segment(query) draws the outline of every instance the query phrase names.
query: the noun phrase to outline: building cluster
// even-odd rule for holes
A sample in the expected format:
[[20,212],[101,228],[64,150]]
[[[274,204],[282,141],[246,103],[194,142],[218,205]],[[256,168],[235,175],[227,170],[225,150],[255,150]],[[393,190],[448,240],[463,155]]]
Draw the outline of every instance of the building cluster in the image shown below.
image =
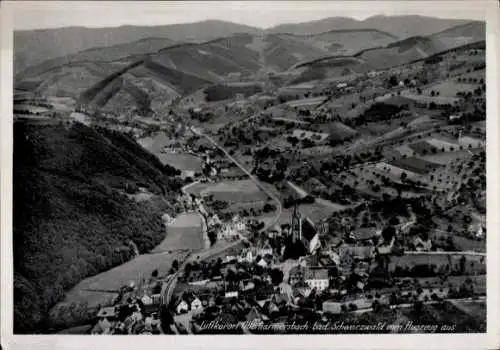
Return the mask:
[[[350,232],[335,244],[327,244],[321,234],[323,230],[307,218],[302,218],[296,207],[290,224],[272,229],[257,244],[220,258],[217,262],[198,264],[189,268],[189,273],[180,278],[188,284],[188,290],[178,297],[173,307],[173,312],[178,315],[189,314],[193,332],[205,332],[203,325],[213,321],[234,324],[244,321],[271,323],[294,319],[303,319],[306,314],[327,315],[344,313],[361,309],[371,310],[384,305],[388,306],[407,303],[445,299],[450,295],[471,295],[471,291],[462,286],[454,291],[443,282],[437,282],[431,286],[420,287],[415,278],[431,276],[482,274],[485,266],[484,256],[449,255],[445,252],[430,252],[431,241],[420,239],[414,242],[415,251],[405,253],[398,248],[396,237],[402,233],[398,225],[389,230],[366,230]],[[409,278],[413,282],[396,284],[394,278],[400,279]]]
[[95,324],[91,331],[91,334],[162,334],[159,315],[161,299],[160,294],[145,294],[141,296],[129,297],[124,301],[113,306],[104,307],[100,309],[97,315],[97,319]]

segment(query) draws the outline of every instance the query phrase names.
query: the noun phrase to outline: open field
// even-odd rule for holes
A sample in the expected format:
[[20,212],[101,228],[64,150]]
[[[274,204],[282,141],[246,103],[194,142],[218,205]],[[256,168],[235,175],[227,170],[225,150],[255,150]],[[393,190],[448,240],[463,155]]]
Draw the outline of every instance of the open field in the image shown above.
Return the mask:
[[182,259],[185,253],[174,253],[170,254],[165,253],[161,254],[148,254],[140,255],[128,262],[105,272],[83,280],[67,293],[63,303],[82,302],[86,301],[89,307],[94,307],[99,304],[104,305],[112,299],[117,294],[99,291],[115,290],[118,291],[122,286],[127,285],[132,281],[137,283],[144,279],[149,279],[153,270],[158,270],[160,276],[168,274],[173,261]]
[[203,248],[202,225],[201,218],[197,213],[186,213],[178,216],[167,228],[167,237],[151,252],[153,253],[179,249],[190,249],[197,250]]
[[462,136],[458,141],[459,145],[463,145],[461,146],[466,147],[476,148],[485,147],[486,142],[483,140],[476,138],[475,138],[468,136]]
[[433,96],[421,94],[421,95],[415,92],[407,91],[403,91],[400,96],[403,96],[418,102],[427,103],[435,102],[437,104],[452,104],[459,101],[459,98],[455,97],[443,96]]
[[430,138],[426,140],[426,142],[440,150],[443,148],[450,151],[457,150],[460,146],[456,143],[450,142],[445,140],[441,138]]
[[169,144],[171,140],[170,139],[165,133],[158,133],[149,137],[141,138],[143,139],[138,139],[137,142],[143,147],[152,153],[155,154],[161,153],[165,146],[165,145]]
[[404,145],[399,146],[394,149],[396,151],[402,156],[406,156],[409,157],[414,155],[415,154],[415,150],[413,149],[408,145],[404,144]]
[[464,150],[463,151],[447,152],[428,155],[418,157],[422,159],[433,163],[445,165],[448,164],[453,161],[460,160],[458,159],[463,160],[468,158],[471,156],[469,152]]
[[320,96],[322,97],[318,97],[302,99],[287,102],[286,105],[290,106],[291,107],[313,107],[318,105],[324,102],[327,98],[328,97]]
[[432,91],[439,92],[439,97],[443,96],[444,97],[451,97],[455,98],[458,91],[463,91],[461,92],[468,91],[472,91],[477,88],[477,84],[460,83],[453,81],[448,80],[431,86],[421,92],[425,95],[430,95]]
[[188,189],[188,193],[191,193],[203,196],[213,195],[215,200],[219,200],[231,203],[250,202],[265,201],[267,196],[255,185],[255,183],[249,180],[237,180],[235,181],[226,181],[218,183],[202,183],[194,185]]
[[191,170],[197,172],[201,172],[202,168],[202,160],[188,153],[180,153],[164,152],[164,147],[172,141],[163,133],[159,133],[151,137],[142,138],[138,140],[138,143],[147,150],[156,156],[164,164],[170,165],[182,171],[185,170]]
[[159,159],[163,164],[167,164],[172,166],[182,171],[185,170],[191,170],[197,172],[202,172],[202,160],[190,154],[186,153],[173,153],[169,152],[167,153],[156,154]]
[[426,161],[422,159],[414,157],[398,159],[388,162],[392,165],[412,172],[418,174],[425,174],[434,169],[440,167],[440,165]]

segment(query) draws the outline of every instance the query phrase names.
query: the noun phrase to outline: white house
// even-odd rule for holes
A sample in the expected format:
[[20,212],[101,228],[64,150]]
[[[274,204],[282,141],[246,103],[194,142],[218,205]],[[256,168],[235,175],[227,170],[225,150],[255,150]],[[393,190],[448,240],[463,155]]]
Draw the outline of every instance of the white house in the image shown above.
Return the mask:
[[225,263],[235,261],[237,260],[237,257],[236,256],[228,255],[227,255],[224,260],[223,262],[227,262]]
[[201,300],[199,298],[195,297],[191,302],[190,308],[192,311],[196,311],[201,309],[203,308]]
[[484,231],[483,226],[479,226],[476,233],[476,237],[483,237],[484,233]]
[[242,232],[246,230],[246,226],[245,222],[241,221],[237,221],[239,222],[236,222],[235,227],[237,231]]
[[428,239],[425,241],[420,238],[421,237],[416,237],[414,240],[415,249],[418,251],[430,251],[432,247],[432,243],[430,239]]
[[189,306],[186,301],[185,301],[181,299],[176,303],[175,309],[177,314],[181,314],[186,312],[189,310]]
[[251,290],[255,288],[255,283],[252,281],[249,280],[245,281],[240,281],[240,290],[245,291]]
[[260,267],[266,268],[268,265],[266,261],[262,258],[257,262],[257,265],[262,266]]
[[259,253],[257,253],[263,257],[268,254],[271,255],[273,254],[273,249],[269,243],[269,242],[265,241],[267,242],[263,245],[263,247],[259,249]]
[[228,298],[233,298],[233,297],[237,298],[239,293],[237,292],[239,291],[226,291],[225,293],[225,297]]
[[246,251],[248,252],[242,254],[239,256],[238,257],[238,262],[246,262],[250,263],[253,262],[254,258],[254,257],[251,250]]
[[320,269],[306,268],[304,275],[304,281],[308,284],[310,288],[316,288],[316,290],[321,291],[327,289],[329,285],[328,270],[321,268]]
[[153,303],[153,302],[152,298],[147,295],[145,295],[141,298],[141,302],[145,305],[152,305]]

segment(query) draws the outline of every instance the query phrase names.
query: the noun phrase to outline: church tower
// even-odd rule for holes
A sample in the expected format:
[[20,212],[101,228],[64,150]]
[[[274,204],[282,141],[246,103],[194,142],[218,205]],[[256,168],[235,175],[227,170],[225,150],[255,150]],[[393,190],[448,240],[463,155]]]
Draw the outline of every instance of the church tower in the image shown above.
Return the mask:
[[301,216],[297,209],[297,205],[295,203],[292,219],[291,228],[292,242],[296,242],[301,240],[302,238],[302,221]]

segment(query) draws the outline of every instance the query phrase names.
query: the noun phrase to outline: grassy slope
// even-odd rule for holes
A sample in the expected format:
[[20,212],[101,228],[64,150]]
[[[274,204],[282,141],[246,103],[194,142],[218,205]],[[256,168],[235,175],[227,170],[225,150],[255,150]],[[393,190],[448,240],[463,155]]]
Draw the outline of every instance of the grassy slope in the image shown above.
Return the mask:
[[[14,130],[14,271],[14,321],[16,333],[44,331],[44,319],[49,308],[64,297],[64,292],[82,279],[117,265],[121,258],[130,258],[131,250],[126,248],[129,242],[133,241],[141,252],[150,250],[164,238],[164,230],[161,218],[163,212],[173,210],[166,204],[153,206],[146,203],[137,204],[118,192],[128,184],[142,185],[157,193],[166,192],[167,196],[173,196],[177,180],[167,175],[168,169],[163,168],[130,140],[116,134],[107,133],[105,138],[102,134],[83,126],[76,126],[66,130],[63,126],[35,127],[16,124]],[[116,247],[125,247],[124,257],[114,252]]]

